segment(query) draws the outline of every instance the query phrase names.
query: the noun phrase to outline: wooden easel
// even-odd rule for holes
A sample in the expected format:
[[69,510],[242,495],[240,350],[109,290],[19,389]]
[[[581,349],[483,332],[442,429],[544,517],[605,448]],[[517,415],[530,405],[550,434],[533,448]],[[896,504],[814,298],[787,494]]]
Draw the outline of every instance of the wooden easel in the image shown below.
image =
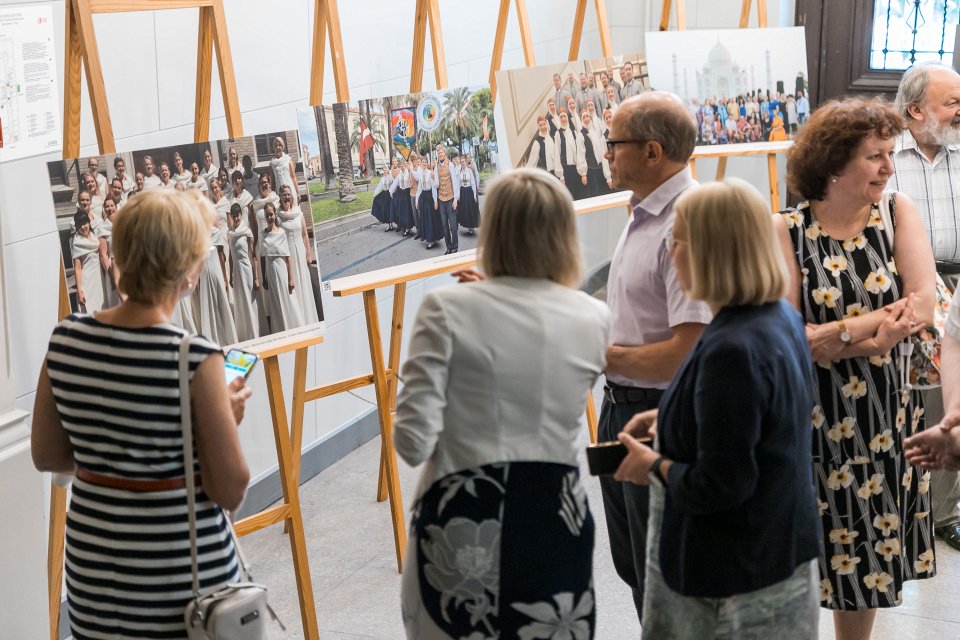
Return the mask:
[[[771,207],[774,212],[780,209],[780,204],[777,163],[777,154],[784,153],[792,146],[792,142],[785,142],[740,144],[717,147],[697,147],[690,161],[691,172],[696,178],[696,158],[718,157],[716,181],[724,180],[728,158],[761,155],[767,155],[768,175],[770,186]],[[664,31],[669,30],[672,0],[663,0],[659,30]],[[744,29],[748,27],[751,10],[752,0],[742,0],[739,28]],[[677,20],[677,30],[686,30],[685,0],[677,0],[676,10]],[[758,27],[763,28],[767,27],[767,11],[766,0],[758,0],[757,5]]]
[[[100,154],[114,153],[116,149],[93,22],[93,14],[192,8],[199,8],[198,61],[196,87],[194,141],[201,142],[209,139],[212,58],[215,47],[228,130],[231,137],[243,136],[236,85],[222,0],[67,0],[66,19],[63,158],[68,159],[80,156],[80,133],[81,63],[85,71]],[[319,637],[298,492],[298,477],[289,472],[293,460],[280,380],[278,355],[323,341],[317,337],[304,340],[279,342],[258,350],[264,361],[284,498],[283,504],[236,523],[238,534],[244,535],[281,521],[289,522],[291,547],[305,637],[314,640]],[[51,640],[58,638],[64,555],[64,538],[67,504],[65,488],[53,486],[51,492],[50,534],[48,546],[48,577],[50,634]],[[61,319],[71,312],[62,259],[60,265],[59,315]]]
[[330,47],[336,92],[338,101],[349,101],[349,93],[343,56],[343,46],[337,0],[315,0],[315,9],[310,88],[310,105],[319,105],[323,103],[323,83],[325,70],[324,66],[326,46],[325,41],[329,34]]
[[[501,0],[494,42],[489,79],[492,103],[496,103],[497,88],[496,81],[496,73],[501,67],[505,36],[510,9],[510,0]],[[515,0],[522,44],[525,58],[525,62],[528,67],[536,65],[535,54],[526,4],[526,0]]]
[[[577,0],[577,4],[568,59],[570,61],[578,60],[588,0]],[[612,56],[612,42],[605,4],[605,0],[594,0],[602,53],[604,57]]]
[[437,89],[446,88],[448,84],[441,21],[439,11],[438,0],[417,0],[415,13],[413,49],[410,86],[410,93],[422,91],[427,22],[429,18],[433,61]]

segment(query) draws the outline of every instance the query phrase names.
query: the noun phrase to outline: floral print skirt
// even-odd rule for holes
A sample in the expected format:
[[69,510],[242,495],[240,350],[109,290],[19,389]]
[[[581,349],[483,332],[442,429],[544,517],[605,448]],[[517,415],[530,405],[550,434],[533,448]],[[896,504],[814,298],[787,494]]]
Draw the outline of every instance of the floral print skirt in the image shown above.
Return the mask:
[[495,638],[590,640],[594,637],[595,618],[592,567],[594,524],[576,466],[540,462],[513,462],[486,465],[452,474],[434,483],[414,507],[402,588],[402,611],[407,637],[422,640],[489,640]]

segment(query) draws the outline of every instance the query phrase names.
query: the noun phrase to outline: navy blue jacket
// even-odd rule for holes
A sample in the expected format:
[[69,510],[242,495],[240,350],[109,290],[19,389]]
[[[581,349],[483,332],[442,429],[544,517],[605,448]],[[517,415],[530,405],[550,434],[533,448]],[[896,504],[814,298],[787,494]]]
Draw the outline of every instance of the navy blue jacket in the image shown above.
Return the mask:
[[784,301],[755,306],[721,308],[681,367],[660,403],[658,430],[661,454],[674,462],[669,470],[660,548],[661,571],[668,587],[686,596],[721,598],[753,591],[788,578],[800,564],[818,556],[819,523],[812,474],[812,362],[800,315]]

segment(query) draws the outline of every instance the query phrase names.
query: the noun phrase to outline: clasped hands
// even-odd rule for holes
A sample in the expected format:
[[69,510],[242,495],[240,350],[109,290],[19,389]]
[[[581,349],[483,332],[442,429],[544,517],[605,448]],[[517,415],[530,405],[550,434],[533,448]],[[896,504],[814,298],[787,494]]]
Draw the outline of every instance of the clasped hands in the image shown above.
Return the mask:
[[[924,325],[917,323],[914,308],[914,293],[882,308],[887,314],[872,337],[878,350],[885,353],[906,337],[922,330]],[[830,362],[839,358],[846,344],[840,338],[839,322],[829,322],[823,324],[807,323],[806,328],[806,335],[810,346],[812,359],[816,362]]]
[[909,462],[926,470],[932,470],[943,469],[951,471],[960,471],[960,411],[951,411],[946,414],[939,424],[929,428],[908,438],[904,442],[905,454]]

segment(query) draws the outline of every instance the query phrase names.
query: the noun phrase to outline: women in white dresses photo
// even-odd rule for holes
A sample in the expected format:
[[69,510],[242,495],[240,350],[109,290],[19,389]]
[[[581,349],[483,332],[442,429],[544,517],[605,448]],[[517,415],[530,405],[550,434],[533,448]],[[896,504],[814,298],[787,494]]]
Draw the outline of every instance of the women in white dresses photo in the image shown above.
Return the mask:
[[117,211],[117,205],[112,196],[108,196],[103,202],[103,220],[97,233],[98,241],[98,251],[102,280],[102,288],[104,292],[104,308],[109,308],[118,305],[120,301],[119,293],[117,287],[117,279],[118,275],[115,271],[113,264],[112,237],[113,218]]
[[161,162],[159,166],[159,171],[160,181],[159,188],[165,188],[174,189],[177,183],[172,177],[172,176],[169,164],[165,162]]
[[234,305],[234,316],[238,340],[245,341],[259,337],[258,314],[258,294],[260,289],[259,266],[256,256],[253,234],[245,219],[242,208],[237,202],[230,207],[228,218],[229,229],[227,234],[231,261],[229,283],[233,291]]
[[177,183],[185,183],[190,179],[191,173],[186,169],[184,161],[180,153],[175,151],[173,154],[173,159],[174,167],[172,173],[172,179]]
[[290,254],[290,265],[295,285],[294,293],[301,311],[301,316],[305,324],[311,324],[319,321],[309,265],[313,260],[313,253],[303,213],[299,205],[294,201],[291,189],[287,184],[280,188],[280,207],[276,210],[280,225],[286,233]]
[[[297,184],[295,164],[290,155],[286,153],[285,146],[285,142],[282,137],[278,136],[273,140],[274,156],[270,161],[270,166],[274,179],[274,186],[278,192],[285,185],[290,187],[292,193],[299,196],[299,192]],[[297,197],[295,202],[299,202],[299,197]]]
[[[217,344],[224,346],[238,343],[238,337],[234,320],[230,312],[230,305],[225,285],[226,277],[226,240],[217,225],[211,225],[210,246],[193,294],[195,314],[199,319],[199,333]],[[196,200],[196,207],[213,207],[208,200],[194,190],[190,190],[189,195]]]
[[127,174],[126,169],[125,160],[120,156],[115,156],[113,163],[115,171],[115,179],[119,179],[121,181],[123,193],[125,196],[133,190],[135,186],[135,179]]
[[93,313],[102,309],[104,300],[100,267],[99,262],[99,240],[91,229],[89,218],[82,212],[78,212],[74,218],[75,231],[71,243],[71,251],[74,268],[78,305],[81,311],[87,313]]
[[156,188],[158,188],[163,185],[160,178],[156,172],[156,166],[151,156],[148,155],[143,158],[144,169],[143,176],[143,185],[141,190]]
[[204,166],[201,172],[201,176],[209,183],[213,179],[219,177],[219,167],[213,163],[213,157],[210,149],[208,148],[204,150],[203,155]]
[[190,166],[190,176],[185,184],[188,189],[195,189],[204,192],[208,190],[208,185],[206,180],[202,177],[199,165],[194,161]]
[[296,287],[291,266],[290,250],[287,240],[286,232],[279,226],[275,206],[269,202],[264,208],[264,215],[266,219],[266,226],[261,235],[262,255],[265,261],[264,277],[267,290],[265,297],[269,308],[270,324],[271,332],[280,332],[302,326],[303,322],[298,302],[293,294]]

